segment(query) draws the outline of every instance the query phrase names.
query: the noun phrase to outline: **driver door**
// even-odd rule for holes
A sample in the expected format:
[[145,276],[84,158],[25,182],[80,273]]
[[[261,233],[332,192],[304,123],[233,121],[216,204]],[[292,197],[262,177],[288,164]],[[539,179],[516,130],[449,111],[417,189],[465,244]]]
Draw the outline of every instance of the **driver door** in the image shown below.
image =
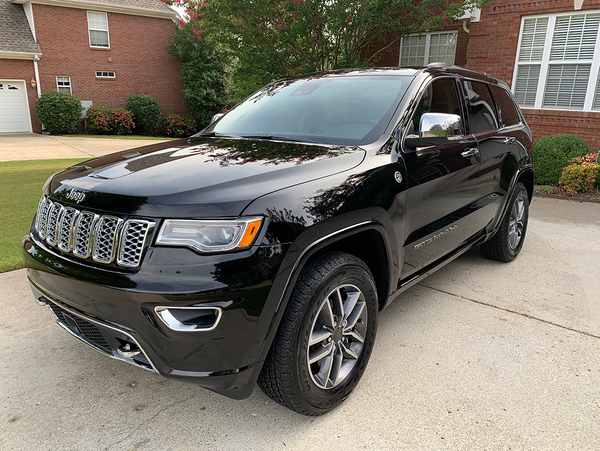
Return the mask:
[[415,110],[410,127],[419,134],[421,122],[421,116],[426,113],[443,113],[459,115],[462,121],[462,131],[459,135],[432,140],[435,144],[412,148],[408,148],[409,139],[405,139],[403,147],[403,156],[407,166],[408,182],[406,228],[405,241],[398,244],[404,247],[404,262],[401,279],[405,281],[412,275],[427,269],[427,266],[446,256],[469,240],[475,232],[476,204],[478,197],[478,158],[477,141],[473,135],[464,135],[464,125],[466,121],[465,109],[457,88],[457,79],[452,77],[434,79],[425,89]]

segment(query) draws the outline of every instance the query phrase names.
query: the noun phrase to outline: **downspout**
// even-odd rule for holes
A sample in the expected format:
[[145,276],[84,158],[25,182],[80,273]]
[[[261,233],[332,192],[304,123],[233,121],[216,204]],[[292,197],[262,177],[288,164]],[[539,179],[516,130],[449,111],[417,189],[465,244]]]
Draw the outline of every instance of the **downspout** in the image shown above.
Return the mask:
[[470,18],[466,20],[463,20],[462,23],[463,29],[466,33],[470,33],[470,29],[467,27],[467,23],[470,23]]
[[41,96],[41,90],[39,72],[38,68],[38,64],[39,56],[35,54],[34,61],[34,69],[38,98],[42,97]]

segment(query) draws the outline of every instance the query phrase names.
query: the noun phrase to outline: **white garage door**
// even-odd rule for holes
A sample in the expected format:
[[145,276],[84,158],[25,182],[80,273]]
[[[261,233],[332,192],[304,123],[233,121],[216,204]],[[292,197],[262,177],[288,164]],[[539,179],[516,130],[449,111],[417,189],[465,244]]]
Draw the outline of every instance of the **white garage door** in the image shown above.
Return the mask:
[[0,133],[13,132],[29,132],[31,131],[27,100],[26,86],[24,81],[18,81],[0,80]]

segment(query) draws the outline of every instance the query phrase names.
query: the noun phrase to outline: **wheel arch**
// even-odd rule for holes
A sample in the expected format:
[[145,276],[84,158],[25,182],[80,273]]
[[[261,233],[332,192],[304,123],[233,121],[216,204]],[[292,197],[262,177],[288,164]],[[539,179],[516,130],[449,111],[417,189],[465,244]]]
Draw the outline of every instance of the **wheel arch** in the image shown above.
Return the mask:
[[379,310],[382,309],[389,294],[391,276],[390,271],[390,257],[385,241],[381,232],[375,227],[364,227],[347,236],[333,237],[334,239],[326,241],[312,251],[302,266],[303,267],[319,258],[321,256],[330,252],[335,251],[343,252],[354,256],[360,259],[368,266],[375,283],[377,289]]
[[515,184],[521,182],[525,187],[528,193],[529,203],[532,201],[534,185],[535,177],[534,173],[533,168],[527,168],[519,174]]
[[[391,290],[394,273],[393,259],[395,254],[386,230],[382,224],[374,221],[367,221],[344,228],[314,241],[302,249],[297,248],[298,252],[279,298],[278,304],[268,333],[259,352],[257,361],[262,361],[266,358],[275,336],[297,280],[301,272],[305,266],[320,256],[333,251],[345,252],[363,260],[372,273],[378,294],[378,305],[379,311],[384,307]],[[377,253],[370,251],[377,248]]]

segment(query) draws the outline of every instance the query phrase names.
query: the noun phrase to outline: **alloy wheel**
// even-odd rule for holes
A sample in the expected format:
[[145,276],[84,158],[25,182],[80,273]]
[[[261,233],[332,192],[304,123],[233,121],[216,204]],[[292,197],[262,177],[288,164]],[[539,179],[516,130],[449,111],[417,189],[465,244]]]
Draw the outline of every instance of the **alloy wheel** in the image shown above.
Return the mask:
[[362,352],[367,330],[367,312],[364,295],[358,287],[350,284],[344,284],[336,288],[322,301],[312,325],[307,352],[307,361],[312,381],[321,389],[332,389],[346,380],[355,366]]

